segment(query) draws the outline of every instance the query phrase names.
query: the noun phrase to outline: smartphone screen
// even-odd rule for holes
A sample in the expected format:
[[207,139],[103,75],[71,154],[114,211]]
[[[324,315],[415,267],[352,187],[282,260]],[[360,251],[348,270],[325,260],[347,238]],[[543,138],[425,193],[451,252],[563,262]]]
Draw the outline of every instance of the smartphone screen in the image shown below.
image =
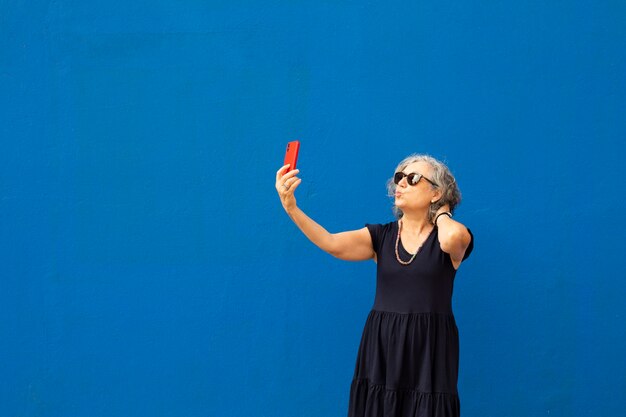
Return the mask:
[[287,171],[288,172],[296,168],[297,161],[300,144],[300,142],[296,140],[297,141],[292,141],[287,144],[286,152],[285,154],[284,165],[289,164],[291,165]]

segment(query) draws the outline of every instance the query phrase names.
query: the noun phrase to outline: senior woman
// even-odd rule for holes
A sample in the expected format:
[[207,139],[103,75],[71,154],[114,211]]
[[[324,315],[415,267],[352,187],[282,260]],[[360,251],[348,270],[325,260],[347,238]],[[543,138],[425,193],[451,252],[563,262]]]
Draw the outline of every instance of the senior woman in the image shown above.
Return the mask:
[[460,415],[460,404],[457,388],[459,357],[459,338],[451,303],[454,277],[462,261],[467,259],[473,248],[473,236],[470,230],[451,216],[461,200],[461,194],[453,176],[445,164],[429,155],[412,154],[399,163],[387,185],[389,195],[395,199],[393,210],[396,220],[385,224],[367,224],[361,229],[331,234],[297,207],[294,193],[301,182],[298,169],[287,172],[288,164],[276,172],[276,188],[285,211],[305,235],[318,247],[339,259],[352,261],[373,259],[377,264],[377,281],[375,299],[364,326],[350,390],[348,417],[455,417]]

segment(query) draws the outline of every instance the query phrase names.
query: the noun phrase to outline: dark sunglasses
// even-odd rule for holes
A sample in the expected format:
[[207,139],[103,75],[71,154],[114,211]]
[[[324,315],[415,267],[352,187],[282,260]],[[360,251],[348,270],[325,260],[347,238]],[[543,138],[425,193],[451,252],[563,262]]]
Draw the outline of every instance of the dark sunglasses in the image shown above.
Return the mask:
[[408,184],[413,186],[417,185],[420,179],[423,178],[432,184],[437,187],[438,185],[432,181],[421,174],[417,173],[412,173],[406,174],[403,172],[398,172],[394,174],[394,183],[397,184],[405,177],[407,177],[407,180]]

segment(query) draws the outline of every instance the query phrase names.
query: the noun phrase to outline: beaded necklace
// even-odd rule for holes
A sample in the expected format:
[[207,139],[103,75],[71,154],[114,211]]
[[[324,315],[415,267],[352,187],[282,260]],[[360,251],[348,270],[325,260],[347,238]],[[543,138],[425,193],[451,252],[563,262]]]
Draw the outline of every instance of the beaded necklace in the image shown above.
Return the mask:
[[[400,219],[398,222],[398,233],[395,246],[395,252],[398,262],[404,265],[409,265],[414,259],[419,252],[421,248],[425,242],[428,238],[424,239],[424,240],[420,246],[412,256],[410,260],[408,262],[400,259],[398,248],[399,244],[400,237],[400,233],[402,228],[402,222]],[[432,234],[432,230],[431,228],[431,232]]]

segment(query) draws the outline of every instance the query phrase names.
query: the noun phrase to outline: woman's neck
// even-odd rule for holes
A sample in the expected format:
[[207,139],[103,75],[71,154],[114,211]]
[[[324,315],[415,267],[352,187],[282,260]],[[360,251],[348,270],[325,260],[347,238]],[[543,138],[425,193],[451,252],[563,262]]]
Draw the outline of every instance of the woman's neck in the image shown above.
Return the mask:
[[430,221],[426,218],[418,218],[407,216],[405,213],[400,220],[402,223],[402,229],[408,233],[418,235],[426,230],[430,230],[434,227]]

